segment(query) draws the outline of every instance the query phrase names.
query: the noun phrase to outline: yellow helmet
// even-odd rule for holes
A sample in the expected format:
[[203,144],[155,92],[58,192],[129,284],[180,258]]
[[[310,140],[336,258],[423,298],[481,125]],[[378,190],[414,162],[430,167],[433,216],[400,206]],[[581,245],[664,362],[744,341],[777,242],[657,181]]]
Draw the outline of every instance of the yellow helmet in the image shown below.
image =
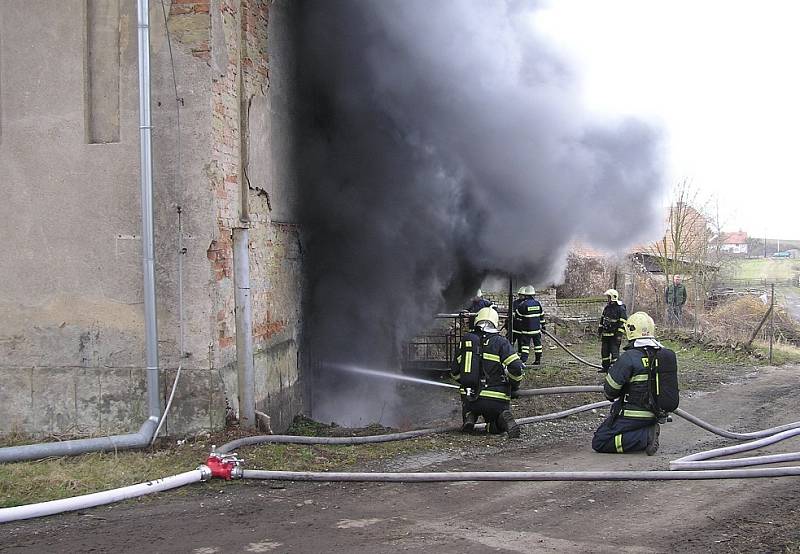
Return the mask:
[[646,313],[639,311],[628,317],[625,327],[628,341],[631,341],[640,338],[655,338],[655,327],[653,319]]
[[525,295],[532,296],[536,294],[535,289],[532,285],[527,285],[522,287],[518,290],[518,294],[521,295]]
[[613,289],[609,289],[605,291],[604,295],[606,296],[610,296],[612,301],[618,301],[619,297],[619,294],[617,290]]
[[475,317],[475,326],[486,332],[497,332],[499,327],[499,316],[496,310],[490,307],[485,307],[478,311]]

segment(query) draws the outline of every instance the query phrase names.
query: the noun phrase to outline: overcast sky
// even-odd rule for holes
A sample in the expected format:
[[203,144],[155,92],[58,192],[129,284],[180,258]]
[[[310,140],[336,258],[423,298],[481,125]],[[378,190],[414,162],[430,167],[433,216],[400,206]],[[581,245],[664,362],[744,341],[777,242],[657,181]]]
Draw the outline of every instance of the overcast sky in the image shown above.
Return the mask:
[[634,114],[660,125],[665,130],[667,174],[672,184],[688,178],[706,200],[718,205],[725,230],[745,230],[750,235],[800,239],[798,216],[800,168],[800,1],[790,0],[548,0],[530,23],[550,37],[554,48],[567,55],[581,85],[585,106],[600,115]]

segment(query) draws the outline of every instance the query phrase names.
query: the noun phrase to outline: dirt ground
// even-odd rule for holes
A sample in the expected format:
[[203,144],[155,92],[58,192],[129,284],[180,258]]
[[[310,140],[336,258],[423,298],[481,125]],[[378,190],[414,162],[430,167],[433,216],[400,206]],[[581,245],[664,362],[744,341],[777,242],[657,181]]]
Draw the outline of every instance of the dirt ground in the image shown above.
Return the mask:
[[[325,552],[372,553],[422,551],[470,553],[501,552],[800,552],[800,481],[789,477],[772,479],[650,482],[571,482],[399,484],[319,483],[244,481],[194,486],[126,503],[32,521],[7,524],[0,528],[0,550],[7,552],[183,552],[202,554],[237,552]],[[678,418],[663,427],[658,454],[598,455],[590,449],[591,432],[605,414],[589,412],[556,422],[526,426],[522,440],[477,436],[467,445],[386,461],[364,469],[379,471],[668,469],[668,461],[690,453],[732,443]],[[723,380],[682,397],[681,408],[708,421],[733,430],[755,430],[798,420],[799,413],[797,397],[798,365],[775,368],[740,367],[727,372]],[[769,452],[791,451],[797,447],[789,440],[769,448]],[[518,407],[518,416],[526,416],[524,405]]]

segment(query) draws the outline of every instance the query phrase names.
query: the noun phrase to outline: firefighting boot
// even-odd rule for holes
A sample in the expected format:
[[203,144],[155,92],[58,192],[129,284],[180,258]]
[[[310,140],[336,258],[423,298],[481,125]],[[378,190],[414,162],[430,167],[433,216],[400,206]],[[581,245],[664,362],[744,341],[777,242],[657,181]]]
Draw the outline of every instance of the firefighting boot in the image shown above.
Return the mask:
[[472,432],[476,423],[477,419],[476,415],[472,412],[466,412],[463,416],[463,422],[461,430],[464,432],[468,433]]
[[541,365],[541,359],[542,355],[541,353],[537,353],[535,354],[535,358],[533,364],[534,365]]
[[521,434],[521,429],[520,427],[509,410],[505,410],[499,414],[500,423],[505,429],[507,433],[509,438],[520,438]]
[[648,456],[652,456],[658,451],[659,445],[660,425],[656,423],[648,429],[648,438],[646,446],[645,451]]

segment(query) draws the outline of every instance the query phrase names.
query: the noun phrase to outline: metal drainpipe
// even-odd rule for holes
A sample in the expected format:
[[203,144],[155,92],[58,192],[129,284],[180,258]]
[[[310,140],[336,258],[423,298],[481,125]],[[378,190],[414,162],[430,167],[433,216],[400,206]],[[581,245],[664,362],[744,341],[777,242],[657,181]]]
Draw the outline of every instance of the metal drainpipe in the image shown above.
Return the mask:
[[155,278],[152,144],[151,138],[152,132],[150,102],[150,49],[149,26],[149,0],[137,0],[138,18],[139,83],[140,139],[140,162],[142,225],[145,334],[147,380],[147,392],[149,416],[158,420],[161,413],[157,322],[156,311]]
[[240,211],[239,216],[240,226],[233,229],[234,263],[234,285],[236,348],[239,413],[240,427],[251,428],[255,427],[255,392],[252,313],[250,290],[249,261],[249,227],[250,219],[248,201],[249,188],[245,174],[247,147],[246,133],[247,129],[242,69],[242,61],[244,50],[242,1],[238,5],[238,47],[236,92],[238,101],[239,151],[238,172],[240,187]]
[[240,426],[249,428],[255,426],[254,375],[254,361],[252,337],[252,311],[250,294],[249,261],[249,231],[246,227],[233,229],[234,249],[234,264],[236,347]]
[[42,443],[0,448],[0,463],[40,459],[45,457],[75,455],[91,452],[143,448],[149,445],[161,415],[156,313],[154,259],[154,234],[151,127],[150,106],[150,79],[149,0],[137,0],[138,22],[140,138],[141,191],[145,330],[147,399],[149,416],[137,433],[46,443]]

